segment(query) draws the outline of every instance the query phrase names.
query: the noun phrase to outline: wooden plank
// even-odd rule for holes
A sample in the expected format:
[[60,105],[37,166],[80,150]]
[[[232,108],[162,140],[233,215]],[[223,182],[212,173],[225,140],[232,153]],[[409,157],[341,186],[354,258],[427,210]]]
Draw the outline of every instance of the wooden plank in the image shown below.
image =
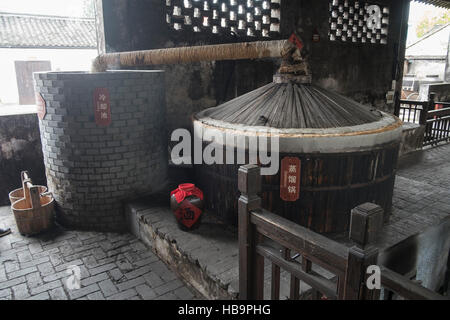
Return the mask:
[[[307,273],[311,273],[312,271],[312,262],[306,258],[307,257],[302,256],[302,270],[306,272]],[[317,300],[321,299],[322,295],[319,291],[314,288],[313,287],[312,298],[313,300]],[[337,290],[338,292],[338,289]]]
[[238,203],[238,218],[239,222],[238,229],[239,255],[239,298],[244,300],[255,299],[256,280],[255,276],[254,269],[258,267],[261,262],[257,259],[255,250],[256,236],[254,229],[250,222],[250,210],[256,209],[260,206],[261,200],[256,194],[254,183],[260,180],[260,169],[256,166],[244,166],[239,169],[239,187],[241,194]]
[[271,284],[271,300],[279,300],[280,294],[280,267],[274,263],[272,263],[272,267]]
[[[300,282],[300,280],[292,274],[291,273],[290,280],[290,300],[299,300]],[[283,252],[283,256],[286,261],[292,261],[291,253],[290,249],[284,247]]]
[[254,290],[255,290],[254,294],[254,298],[257,300],[263,300],[264,298],[264,257],[256,252],[255,253],[255,267],[254,274],[255,272]]
[[335,273],[341,273],[345,271],[348,252],[348,248],[343,245],[338,243],[299,225],[293,223],[286,219],[272,213],[263,209],[259,212],[251,211],[251,223],[256,225],[257,232],[261,233],[267,237],[272,239],[285,247],[300,253],[312,261],[326,268]]
[[317,274],[313,273],[307,273],[303,271],[298,263],[287,261],[281,257],[278,251],[268,246],[263,244],[259,244],[256,248],[257,252],[261,255],[265,257],[281,268],[292,274],[297,278],[303,281],[312,287],[315,288],[326,295],[329,299],[337,299],[337,291],[336,284],[329,280]]
[[[429,103],[427,102],[429,101],[424,101],[408,100],[400,100],[400,105],[406,104],[411,105],[422,105],[422,106]],[[400,107],[403,108],[405,107]]]
[[445,116],[450,115],[450,106],[449,108],[445,108],[432,110],[428,111],[428,113],[427,118],[429,119],[435,117]]
[[349,237],[356,245],[349,249],[345,280],[344,295],[344,299],[351,300],[367,300],[378,299],[380,290],[369,290],[366,285],[367,271],[368,266],[377,264],[378,254],[378,248],[374,245],[383,224],[383,209],[379,206],[372,203],[365,203],[358,206],[351,211],[351,217]]
[[381,274],[381,284],[388,289],[407,299],[418,300],[450,300],[450,299],[439,294],[414,282],[403,276],[383,266],[380,266]]

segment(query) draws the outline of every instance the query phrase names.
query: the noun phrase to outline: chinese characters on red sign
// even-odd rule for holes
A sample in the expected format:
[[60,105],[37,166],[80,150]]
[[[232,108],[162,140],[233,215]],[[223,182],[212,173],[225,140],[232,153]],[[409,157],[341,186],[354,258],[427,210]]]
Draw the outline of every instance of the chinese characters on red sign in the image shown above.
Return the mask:
[[280,196],[282,200],[287,201],[294,201],[298,200],[300,191],[300,177],[301,163],[299,158],[293,157],[284,157],[281,162],[281,171],[280,192]]
[[46,103],[41,94],[40,93],[36,93],[36,97],[37,113],[39,119],[43,120],[46,114]]
[[110,101],[109,92],[107,88],[96,88],[94,92],[94,103],[95,121],[98,126],[108,126],[111,122]]

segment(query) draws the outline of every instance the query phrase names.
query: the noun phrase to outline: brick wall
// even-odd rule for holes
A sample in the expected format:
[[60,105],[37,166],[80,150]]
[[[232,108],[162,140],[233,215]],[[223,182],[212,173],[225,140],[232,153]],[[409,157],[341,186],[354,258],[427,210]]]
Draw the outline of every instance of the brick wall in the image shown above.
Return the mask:
[[[64,225],[81,229],[91,229],[109,231],[121,231],[125,229],[123,210],[123,201],[145,194],[153,192],[163,187],[167,176],[167,156],[164,75],[163,71],[123,71],[100,73],[35,73],[36,90],[46,101],[46,116],[39,123],[47,178],[49,190],[54,194],[57,204],[57,220]],[[110,96],[111,122],[107,127],[98,126],[95,121],[93,96],[95,88],[107,88]]]

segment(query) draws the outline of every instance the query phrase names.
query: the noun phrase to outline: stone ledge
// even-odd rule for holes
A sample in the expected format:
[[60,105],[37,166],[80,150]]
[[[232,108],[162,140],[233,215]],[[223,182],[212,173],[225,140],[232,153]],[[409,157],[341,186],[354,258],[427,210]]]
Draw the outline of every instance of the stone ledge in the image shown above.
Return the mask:
[[[239,262],[238,239],[236,231],[217,220],[209,214],[205,213],[199,228],[190,232],[186,232],[179,229],[173,215],[163,195],[128,203],[126,207],[126,216],[129,230],[151,248],[157,255],[187,282],[208,299],[238,299],[239,275],[238,266]],[[280,299],[288,299],[290,288],[290,274],[281,269],[280,278]],[[264,297],[269,300],[271,285],[271,261],[265,260],[265,274]],[[335,280],[333,275],[317,265],[313,264],[313,271],[331,280]],[[311,292],[311,287],[302,281],[300,287],[300,296],[306,299]],[[301,262],[301,257],[297,257],[297,261]]]
[[127,204],[126,209],[127,222],[131,232],[145,243],[166,263],[204,296],[209,299],[238,299],[238,250],[237,235],[226,226],[205,213],[203,217],[201,226],[197,229],[189,232],[182,231],[178,227],[172,212],[168,206],[163,200],[153,198],[146,201],[137,201]]

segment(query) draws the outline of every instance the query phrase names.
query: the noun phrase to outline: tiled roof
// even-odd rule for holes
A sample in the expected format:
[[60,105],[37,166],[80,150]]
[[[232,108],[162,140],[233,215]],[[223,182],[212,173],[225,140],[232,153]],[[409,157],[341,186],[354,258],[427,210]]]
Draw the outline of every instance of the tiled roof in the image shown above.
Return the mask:
[[450,9],[450,1],[448,0],[416,0],[414,1],[421,2],[426,4],[430,4],[438,7],[442,7],[445,8]]
[[0,47],[21,48],[96,48],[96,42],[95,19],[34,15],[5,13],[0,13]]

